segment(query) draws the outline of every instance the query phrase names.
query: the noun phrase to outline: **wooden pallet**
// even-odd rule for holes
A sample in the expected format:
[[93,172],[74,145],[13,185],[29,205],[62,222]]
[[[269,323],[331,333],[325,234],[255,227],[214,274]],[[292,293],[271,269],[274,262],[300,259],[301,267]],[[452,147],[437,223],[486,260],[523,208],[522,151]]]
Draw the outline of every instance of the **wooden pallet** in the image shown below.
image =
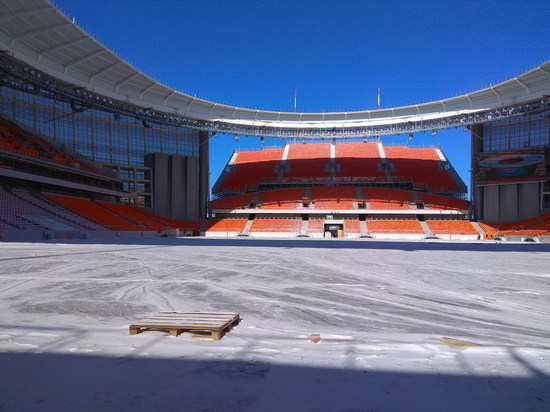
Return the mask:
[[225,313],[169,311],[160,313],[141,320],[129,326],[129,334],[134,335],[148,329],[167,330],[171,336],[178,336],[180,333],[193,331],[202,332],[209,332],[212,339],[219,340],[236,325],[240,322],[240,317],[239,313]]

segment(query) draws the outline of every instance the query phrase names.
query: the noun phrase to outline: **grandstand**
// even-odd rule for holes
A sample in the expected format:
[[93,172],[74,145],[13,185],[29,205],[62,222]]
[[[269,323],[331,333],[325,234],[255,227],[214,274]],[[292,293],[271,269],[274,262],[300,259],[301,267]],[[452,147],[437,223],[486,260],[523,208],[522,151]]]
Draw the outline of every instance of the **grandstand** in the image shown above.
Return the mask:
[[[466,199],[466,187],[444,155],[440,148],[415,148],[399,146],[385,146],[379,142],[336,142],[332,143],[286,144],[284,148],[253,152],[239,151],[232,154],[225,169],[232,172],[222,174],[214,186],[214,194],[217,198],[210,203],[217,222],[215,233],[206,227],[208,236],[218,236],[283,237],[293,236],[312,237],[358,237],[422,239],[428,237],[440,237],[459,239],[477,239],[486,235],[484,231],[469,224],[470,204]],[[238,230],[219,230],[221,221],[230,226],[235,217],[242,218]],[[237,159],[250,167],[230,169]],[[226,184],[228,178],[231,182],[246,181],[247,185]],[[272,179],[273,170],[281,171],[276,179]],[[261,168],[268,158],[271,163],[268,168]],[[254,159],[258,159],[259,167],[254,167]]]
[[[156,236],[181,233],[211,236],[291,237],[422,238],[468,239],[502,237],[549,236],[550,203],[549,152],[550,144],[550,62],[505,82],[461,96],[433,102],[371,111],[328,113],[292,113],[247,109],[201,100],[165,86],[137,70],[74,24],[47,0],[20,2],[0,1],[0,203],[0,233],[5,240],[13,236],[83,237],[101,233]],[[472,153],[471,195],[440,147],[391,146],[383,143],[384,136],[405,135],[459,127],[470,130]],[[212,189],[214,199],[209,203],[209,139],[219,132],[237,135],[287,139],[281,147],[234,152]],[[361,138],[359,143],[346,138]]]

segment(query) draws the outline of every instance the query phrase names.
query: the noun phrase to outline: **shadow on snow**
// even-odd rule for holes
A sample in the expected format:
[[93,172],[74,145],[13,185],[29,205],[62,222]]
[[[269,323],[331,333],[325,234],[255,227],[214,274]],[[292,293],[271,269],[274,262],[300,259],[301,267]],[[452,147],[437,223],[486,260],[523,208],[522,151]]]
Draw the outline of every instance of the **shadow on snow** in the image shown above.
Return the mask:
[[211,411],[227,410],[282,411],[325,410],[330,411],[352,410],[385,411],[515,411],[520,410],[541,411],[550,409],[550,378],[526,364],[531,373],[529,377],[472,376],[437,373],[428,374],[359,369],[337,369],[267,363],[262,361],[172,359],[133,357],[111,357],[87,355],[32,353],[0,353],[0,410],[22,410],[58,411],[62,410],[95,411],[99,410],[136,411],[192,410]]

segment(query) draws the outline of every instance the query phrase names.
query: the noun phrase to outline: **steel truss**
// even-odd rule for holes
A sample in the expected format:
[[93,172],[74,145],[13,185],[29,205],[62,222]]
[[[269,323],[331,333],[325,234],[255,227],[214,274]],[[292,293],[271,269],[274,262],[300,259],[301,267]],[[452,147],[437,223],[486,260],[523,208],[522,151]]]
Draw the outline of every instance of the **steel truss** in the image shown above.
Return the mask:
[[66,83],[35,69],[12,57],[9,52],[3,51],[0,55],[0,83],[13,88],[42,95],[49,98],[69,103],[74,111],[83,111],[87,109],[95,109],[110,113],[132,117],[142,122],[145,127],[149,124],[169,125],[188,129],[245,136],[249,136],[290,139],[328,139],[365,138],[392,135],[410,134],[462,127],[467,127],[477,124],[542,113],[550,110],[550,96],[544,96],[536,101],[470,113],[455,115],[427,121],[404,121],[383,125],[354,127],[306,128],[286,128],[270,126],[255,126],[236,124],[220,121],[211,121],[165,113],[103,96],[81,87]]

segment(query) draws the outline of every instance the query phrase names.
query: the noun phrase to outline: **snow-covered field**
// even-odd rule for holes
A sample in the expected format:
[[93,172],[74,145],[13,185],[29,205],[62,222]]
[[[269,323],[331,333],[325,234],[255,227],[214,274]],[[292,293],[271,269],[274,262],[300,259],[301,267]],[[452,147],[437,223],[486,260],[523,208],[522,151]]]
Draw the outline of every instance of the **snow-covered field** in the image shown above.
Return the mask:
[[[550,244],[371,241],[367,240],[284,240],[164,238],[124,243],[0,243],[0,411],[165,411],[169,410],[242,411],[550,411]],[[240,311],[243,321],[220,341],[153,331],[131,336],[127,325],[157,311],[171,310]],[[439,341],[445,336],[482,346],[454,346]],[[312,333],[321,333],[321,341],[315,345],[308,340]]]

